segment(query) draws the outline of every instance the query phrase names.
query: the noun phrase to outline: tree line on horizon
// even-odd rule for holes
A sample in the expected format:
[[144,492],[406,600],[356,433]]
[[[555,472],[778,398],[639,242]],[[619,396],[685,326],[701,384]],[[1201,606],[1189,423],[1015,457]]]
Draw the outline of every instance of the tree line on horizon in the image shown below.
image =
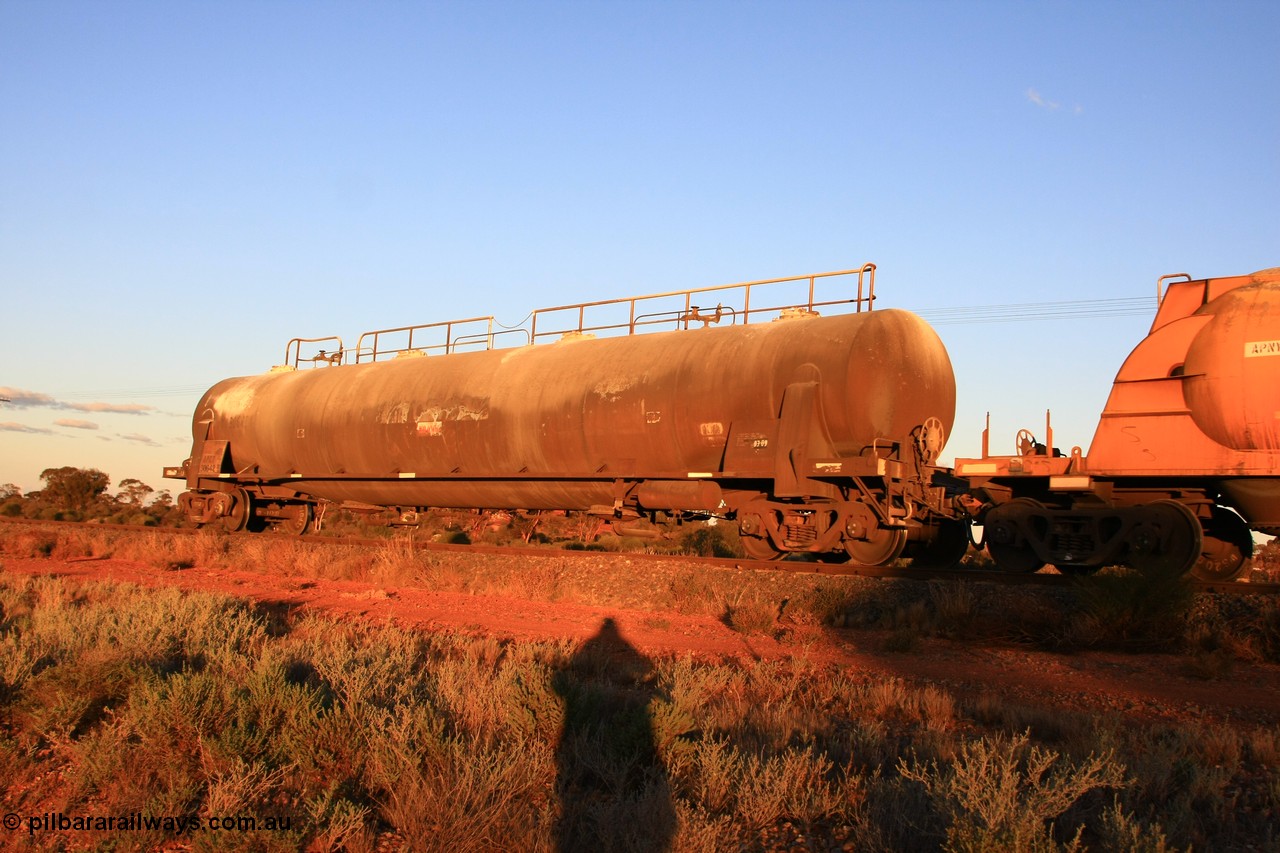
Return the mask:
[[25,493],[13,483],[0,485],[0,517],[63,521],[100,520],[104,522],[148,526],[182,526],[183,516],[168,490],[157,490],[138,479],[128,478],[121,480],[114,495],[109,492],[111,481],[109,475],[95,468],[63,467],[44,469],[39,476],[45,487]]

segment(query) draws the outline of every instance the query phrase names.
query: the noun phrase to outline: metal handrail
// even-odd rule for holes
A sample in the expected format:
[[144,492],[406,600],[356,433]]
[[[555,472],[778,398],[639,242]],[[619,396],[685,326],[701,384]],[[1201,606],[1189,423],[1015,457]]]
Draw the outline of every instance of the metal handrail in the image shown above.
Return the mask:
[[[521,324],[495,332],[493,315],[368,331],[361,335],[354,350],[345,350],[339,337],[293,338],[286,349],[286,364],[292,355],[295,368],[300,361],[300,344],[337,340],[338,352],[331,356],[324,351],[308,360],[316,364],[360,363],[408,353],[451,353],[465,347],[482,345],[485,350],[493,349],[498,336],[524,334],[526,344],[536,344],[541,339],[566,335],[624,332],[630,336],[648,327],[674,323],[677,329],[688,329],[693,324],[711,325],[761,322],[789,309],[804,309],[812,313],[818,308],[853,304],[855,313],[874,309],[876,264],[868,263],[859,268],[730,284],[537,309]],[[807,283],[804,299],[752,305],[752,295],[766,286]],[[816,289],[818,281],[846,276],[857,276],[856,293],[852,298],[818,300]],[[619,306],[627,306],[627,320],[588,320],[588,313]],[[576,318],[563,328],[545,329],[547,323],[557,312],[572,312]],[[443,329],[443,342],[415,346],[414,335]],[[656,306],[665,309],[639,313],[637,309],[663,299],[683,302],[682,307]],[[382,337],[398,334],[405,335],[404,346],[382,348]],[[712,309],[693,302],[696,295],[716,294],[716,307]],[[483,332],[456,333],[456,328],[483,322]]]
[[1186,281],[1191,281],[1192,277],[1187,272],[1177,273],[1164,275],[1158,278],[1156,287],[1157,303],[1161,301],[1163,297],[1165,282],[1177,279],[1182,279]]
[[[531,315],[530,338],[533,343],[545,338],[574,333],[578,334],[627,330],[627,334],[635,334],[638,327],[669,321],[673,313],[686,330],[691,322],[707,322],[698,312],[702,309],[692,303],[695,294],[725,294],[741,290],[741,308],[726,307],[724,298],[717,307],[728,312],[736,323],[739,316],[744,324],[752,322],[752,315],[770,315],[788,308],[805,308],[810,311],[827,306],[853,304],[856,312],[873,309],[875,264],[866,263],[861,268],[790,277],[769,279],[616,299],[566,305],[534,310]],[[763,307],[751,305],[752,291],[766,286],[807,281],[807,299],[802,302],[791,302]],[[857,296],[851,299],[817,300],[815,296],[817,280],[857,275]],[[587,310],[624,305],[628,307],[628,321],[587,323]],[[684,310],[637,314],[637,305],[650,301],[683,297]],[[576,312],[576,323],[569,326],[538,330],[539,318],[543,319],[544,327],[551,315],[560,312]],[[656,316],[666,316],[665,320],[648,320]]]
[[[310,361],[314,367],[323,364],[331,366],[341,364],[345,355],[342,339],[337,336],[327,336],[316,338],[292,338],[286,346],[286,355],[283,363],[296,369],[304,361]],[[319,343],[328,341],[336,341],[338,345],[336,352],[330,353],[322,349],[314,356],[304,359],[300,356],[302,343]]]
[[477,334],[457,337],[453,340],[449,349],[450,353],[458,352],[462,347],[468,347],[481,342],[485,344],[484,349],[488,350],[495,348],[496,339],[505,335],[524,335],[526,344],[529,343],[529,331],[522,328],[514,328],[495,332],[490,331],[483,334]]
[[[491,315],[429,324],[422,324],[377,330],[363,333],[357,341],[355,362],[376,361],[379,357],[393,356],[412,351],[426,353],[437,352],[448,353],[452,351],[455,344],[454,328],[468,324],[485,323],[485,332],[481,334],[472,333],[464,338],[487,338],[486,350],[493,348],[493,329],[494,319]],[[418,346],[414,346],[414,333],[440,329],[444,329],[444,342]],[[401,347],[379,349],[381,337],[401,333],[407,334],[407,343]],[[372,338],[371,342],[366,345],[366,338]]]

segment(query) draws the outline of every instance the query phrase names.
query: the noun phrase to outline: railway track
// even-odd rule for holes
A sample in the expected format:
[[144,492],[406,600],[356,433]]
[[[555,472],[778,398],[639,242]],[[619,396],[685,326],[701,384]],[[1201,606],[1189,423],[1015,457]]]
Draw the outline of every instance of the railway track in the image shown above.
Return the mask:
[[[685,554],[589,551],[479,544],[461,545],[419,540],[412,532],[402,532],[391,538],[370,538],[288,534],[276,531],[265,533],[227,533],[219,531],[213,534],[241,539],[268,538],[275,540],[289,540],[325,547],[385,547],[393,543],[424,551],[541,558],[584,559],[623,559],[635,561],[691,561],[705,567],[719,567],[729,570],[749,570],[923,581],[990,583],[1008,586],[1070,587],[1079,583],[1081,578],[1050,572],[1019,574],[976,569],[922,570],[905,567],[876,567],[802,560],[769,561],[746,558],[705,557]],[[108,530],[178,536],[209,535],[209,531],[190,528],[150,527],[130,525],[20,519],[0,519],[0,524],[66,529]],[[1187,579],[1194,592],[1239,595],[1280,595],[1280,583],[1247,581],[1211,582]]]

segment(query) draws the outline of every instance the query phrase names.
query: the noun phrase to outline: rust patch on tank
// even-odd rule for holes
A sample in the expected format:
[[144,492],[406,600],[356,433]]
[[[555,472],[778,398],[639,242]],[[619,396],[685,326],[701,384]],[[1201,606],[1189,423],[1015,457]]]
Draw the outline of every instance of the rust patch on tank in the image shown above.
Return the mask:
[[384,410],[378,417],[379,422],[385,424],[394,424],[407,423],[409,418],[410,403],[406,402],[402,402],[394,405]]
[[603,381],[597,384],[592,390],[595,395],[607,402],[615,402],[636,385],[635,380],[625,379],[615,379],[611,381]]
[[436,407],[425,410],[418,414],[416,421],[416,432],[419,437],[439,437],[443,432],[445,421],[462,422],[475,422],[487,420],[489,416],[488,408],[475,408],[462,404],[449,407]]
[[218,396],[213,405],[216,414],[226,417],[236,417],[251,411],[256,395],[256,388],[247,382],[232,387]]

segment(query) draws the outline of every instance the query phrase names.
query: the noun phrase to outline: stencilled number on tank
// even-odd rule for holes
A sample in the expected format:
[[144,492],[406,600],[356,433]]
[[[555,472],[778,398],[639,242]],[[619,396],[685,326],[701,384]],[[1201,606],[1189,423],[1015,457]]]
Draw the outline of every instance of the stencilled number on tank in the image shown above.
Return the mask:
[[1280,356],[1280,340],[1270,340],[1268,341],[1260,341],[1246,342],[1245,347],[1245,357]]

